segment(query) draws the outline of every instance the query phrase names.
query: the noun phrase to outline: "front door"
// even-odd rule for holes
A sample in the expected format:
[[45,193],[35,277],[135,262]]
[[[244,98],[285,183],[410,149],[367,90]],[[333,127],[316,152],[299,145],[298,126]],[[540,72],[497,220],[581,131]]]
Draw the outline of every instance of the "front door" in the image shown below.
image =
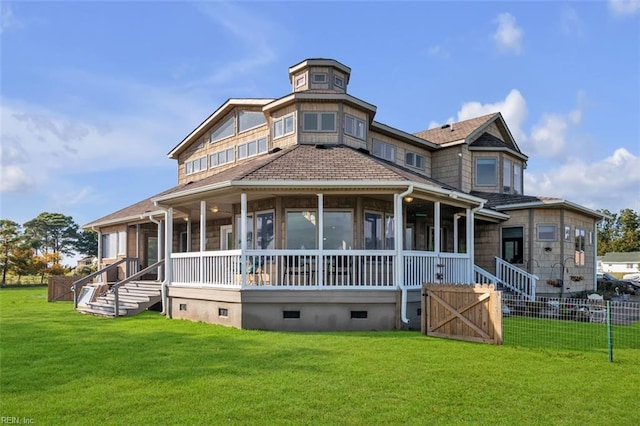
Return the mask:
[[220,227],[220,250],[231,250],[233,247],[233,240],[232,225],[224,225]]

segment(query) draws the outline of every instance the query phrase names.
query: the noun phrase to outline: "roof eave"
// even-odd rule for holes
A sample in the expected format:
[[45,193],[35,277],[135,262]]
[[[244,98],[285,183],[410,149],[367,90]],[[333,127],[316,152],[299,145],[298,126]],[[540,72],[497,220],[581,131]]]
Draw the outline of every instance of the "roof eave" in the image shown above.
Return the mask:
[[545,208],[543,207],[553,208],[566,207],[589,215],[596,218],[603,219],[609,217],[602,213],[585,207],[575,203],[561,199],[560,200],[538,201],[522,203],[510,204],[495,206],[495,210],[518,210],[530,208]]
[[414,135],[389,126],[374,120],[371,124],[371,130],[379,130],[377,131],[388,133],[394,136],[402,138],[413,143],[419,144],[431,148],[435,150],[440,146],[423,138],[418,137]]

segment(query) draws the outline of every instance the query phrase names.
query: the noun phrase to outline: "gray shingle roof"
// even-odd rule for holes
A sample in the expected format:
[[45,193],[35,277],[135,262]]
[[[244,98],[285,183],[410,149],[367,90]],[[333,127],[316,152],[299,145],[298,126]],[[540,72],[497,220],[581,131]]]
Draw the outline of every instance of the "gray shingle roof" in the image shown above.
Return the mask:
[[465,139],[477,129],[495,117],[500,113],[494,113],[454,123],[450,126],[446,127],[439,127],[415,133],[414,135],[437,144],[443,144],[464,139]]

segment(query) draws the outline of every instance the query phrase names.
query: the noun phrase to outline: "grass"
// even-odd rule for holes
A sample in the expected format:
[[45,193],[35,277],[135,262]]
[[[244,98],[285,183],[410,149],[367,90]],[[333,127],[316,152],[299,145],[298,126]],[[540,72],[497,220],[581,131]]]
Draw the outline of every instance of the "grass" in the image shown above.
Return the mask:
[[379,332],[289,333],[238,330],[199,323],[166,319],[151,311],[131,318],[109,319],[75,314],[70,303],[46,303],[46,288],[0,289],[0,416],[28,418],[37,424],[326,424],[354,425],[387,424],[599,424],[634,425],[640,422],[640,350],[620,348],[612,365],[600,351],[551,350],[534,345],[495,346],[429,338],[417,332]]

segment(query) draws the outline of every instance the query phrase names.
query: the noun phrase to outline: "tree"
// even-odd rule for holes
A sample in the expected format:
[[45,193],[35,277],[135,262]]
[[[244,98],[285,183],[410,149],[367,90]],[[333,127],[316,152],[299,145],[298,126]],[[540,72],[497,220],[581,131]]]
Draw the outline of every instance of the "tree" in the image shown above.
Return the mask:
[[76,253],[90,256],[97,256],[98,252],[98,236],[97,232],[90,230],[80,231],[78,234],[78,238],[75,247]]
[[23,244],[15,250],[13,254],[13,261],[11,267],[11,271],[17,276],[17,283],[20,283],[21,276],[30,275],[34,275],[40,272],[37,268],[37,265],[35,261],[35,250],[25,244]]
[[598,255],[603,255],[609,252],[623,252],[640,251],[640,215],[633,210],[628,208],[620,210],[619,214],[614,214],[607,210],[598,210],[602,213],[610,217],[603,220],[598,226]]
[[16,250],[21,239],[21,232],[19,223],[4,219],[0,219],[0,266],[2,269],[2,284],[6,284],[6,275],[11,266],[15,250]]
[[[36,254],[39,249],[44,252],[70,255],[74,253],[74,249],[78,240],[78,225],[73,221],[72,217],[57,213],[43,212],[34,219],[24,224],[25,234],[28,238],[32,247],[36,249]],[[59,262],[60,256],[57,257]]]

